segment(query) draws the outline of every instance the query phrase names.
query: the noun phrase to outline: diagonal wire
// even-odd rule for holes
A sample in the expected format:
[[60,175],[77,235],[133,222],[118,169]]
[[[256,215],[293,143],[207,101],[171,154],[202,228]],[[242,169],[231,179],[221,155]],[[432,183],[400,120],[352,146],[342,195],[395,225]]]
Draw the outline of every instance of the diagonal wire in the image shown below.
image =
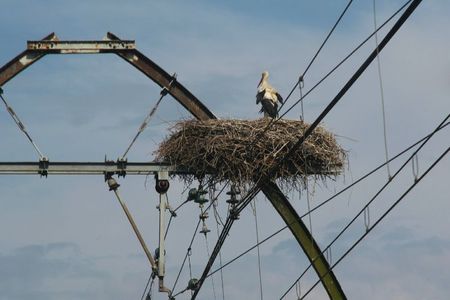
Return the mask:
[[[357,219],[362,213],[364,213],[371,203],[376,200],[376,199],[381,193],[392,181],[405,167],[414,157],[428,142],[431,138],[437,131],[447,120],[450,116],[448,115],[439,125],[427,139],[425,139],[422,143],[402,165],[392,177],[387,180],[387,181],[376,193],[368,202],[355,216],[337,235],[327,246],[327,247],[323,249],[322,254],[334,244],[343,234]],[[304,275],[307,271],[313,264],[316,259],[315,258],[295,282],[283,296],[284,297],[287,293]],[[370,226],[366,229],[369,230]]]
[[[375,173],[385,166],[388,163],[392,162],[406,153],[432,135],[434,133],[430,133],[430,134],[422,138],[406,148],[391,158],[390,158],[388,162],[384,162],[364,175],[362,176],[351,184],[341,190],[322,202],[318,205],[311,209],[311,211],[300,216],[300,218],[306,217],[311,213],[315,211],[339,196],[340,195],[351,188]],[[220,268],[213,271],[207,276],[209,276],[221,270],[237,260],[254,249],[258,246],[264,243],[288,228],[288,225],[292,225],[290,224],[284,226],[268,236],[262,240],[257,244],[249,248],[237,256],[226,263]],[[447,123],[443,125],[437,130],[439,131],[450,125],[450,123]]]
[[[300,103],[302,103],[305,98],[318,87],[330,76],[338,69],[352,56],[364,45],[379,31],[385,26],[406,7],[412,0],[408,0],[382,24],[364,40],[326,74],[311,88],[303,95],[301,95],[299,99],[293,104],[283,114],[277,118],[271,119],[264,129],[255,139],[261,138],[262,135],[269,130],[271,126],[275,124],[289,112]],[[288,96],[290,96],[297,85],[295,85],[293,90]],[[279,113],[283,106],[282,104],[278,111]],[[298,85],[301,81],[299,78]],[[286,98],[284,102],[285,103],[288,98]]]
[[[364,40],[353,50],[343,59],[324,76],[310,89],[303,95],[303,97],[298,100],[293,104],[280,116],[275,120],[278,120],[285,116],[289,112],[321,84],[331,75],[346,61],[364,45],[379,31],[397,15],[409,4],[414,0],[408,0],[381,25]],[[377,49],[381,50],[378,46]],[[281,108],[283,106],[280,106],[280,110]]]
[[174,73],[170,82],[168,87],[163,87],[160,92],[160,97],[156,103],[146,117],[138,130],[137,134],[134,137],[128,147],[124,153],[121,158],[122,160],[126,158],[126,156],[133,145],[139,136],[145,129],[153,116],[155,113],[159,105],[162,100],[169,92],[174,82],[176,81],[177,75],[178,74]]
[[425,171],[425,173],[416,180],[413,183],[382,215],[358,240],[356,240],[346,252],[330,267],[330,270],[323,275],[321,277],[303,296],[300,300],[305,298],[318,284],[323,277],[325,276],[336,266],[360,243],[389,213],[397,206],[414,187],[434,168],[448,153],[450,150],[449,146],[440,156],[439,158],[435,160],[431,166]]
[[278,111],[280,111],[282,107],[283,107],[290,97],[299,84],[302,82],[304,77],[318,56],[322,49],[325,45],[337,26],[338,25],[350,6],[354,0],[350,0],[329,32],[319,48],[309,63],[305,70],[299,78],[299,79],[291,90],[290,92],[280,107]]
[[349,80],[311,125],[307,129],[305,132],[289,150],[287,154],[276,162],[265,177],[258,180],[254,186],[247,194],[238,206],[234,209],[232,214],[227,220],[223,229],[220,237],[206,266],[195,290],[194,294],[191,299],[195,299],[200,289],[212,266],[214,261],[228,234],[234,221],[232,216],[240,213],[258,193],[261,189],[260,184],[268,180],[285,161],[289,157],[297,150],[312,133],[314,130],[324,118],[342,98],[345,94],[362,74],[376,57],[379,52],[383,49],[404,23],[415,9],[421,0],[416,0],[409,6],[389,31],[376,49],[372,51],[368,58],[363,63]]
[[167,95],[167,93],[163,93],[164,89],[161,92],[160,97],[149,113],[145,118],[143,122],[139,128],[138,131],[125,151],[121,158],[125,159],[132,146],[133,146],[140,134],[144,131],[151,119],[163,98]]
[[26,128],[17,115],[14,111],[12,107],[11,107],[3,96],[3,91],[0,87],[0,97],[6,108],[8,112],[20,130],[25,134],[27,138],[34,148],[38,154],[41,160],[46,158],[45,157],[40,150],[30,135],[27,131]]

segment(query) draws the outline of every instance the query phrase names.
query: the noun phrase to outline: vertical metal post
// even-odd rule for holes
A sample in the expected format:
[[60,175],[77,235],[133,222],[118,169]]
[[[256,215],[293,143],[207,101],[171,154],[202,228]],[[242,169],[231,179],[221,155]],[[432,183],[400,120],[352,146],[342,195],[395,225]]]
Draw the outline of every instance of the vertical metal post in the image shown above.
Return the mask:
[[168,202],[167,193],[169,186],[169,182],[168,180],[169,176],[167,171],[161,171],[156,174],[156,190],[159,194],[159,245],[158,252],[159,252],[157,265],[158,263],[159,292],[167,292],[171,296],[171,290],[164,286],[165,266],[165,233],[166,229],[165,218],[166,209],[168,208]]
[[167,206],[167,195],[166,193],[162,193],[161,195],[160,193],[159,212],[159,251],[158,270],[159,270],[158,274],[161,278],[165,276],[165,238],[164,240],[165,232],[165,213]]

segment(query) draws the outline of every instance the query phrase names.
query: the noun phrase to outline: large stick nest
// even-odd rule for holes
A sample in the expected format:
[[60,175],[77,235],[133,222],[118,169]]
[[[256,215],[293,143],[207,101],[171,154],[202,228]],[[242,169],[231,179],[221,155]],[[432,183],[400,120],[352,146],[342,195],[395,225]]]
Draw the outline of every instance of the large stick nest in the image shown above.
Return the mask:
[[172,134],[161,143],[159,148],[156,152],[156,161],[167,162],[180,168],[188,170],[189,173],[178,175],[188,183],[194,179],[206,179],[218,183],[230,180],[234,184],[246,186],[262,178],[268,177],[272,180],[276,180],[286,187],[299,188],[304,186],[307,176],[313,176],[317,179],[324,179],[330,176],[336,176],[342,172],[346,155],[344,150],[337,144],[334,135],[322,127],[318,126],[302,145],[293,153],[273,172],[274,165],[287,154],[309,125],[302,121],[281,119],[270,125],[269,130],[265,130],[271,119],[263,118],[255,120],[223,120],[214,119],[206,121],[188,120],[179,122],[171,128]]

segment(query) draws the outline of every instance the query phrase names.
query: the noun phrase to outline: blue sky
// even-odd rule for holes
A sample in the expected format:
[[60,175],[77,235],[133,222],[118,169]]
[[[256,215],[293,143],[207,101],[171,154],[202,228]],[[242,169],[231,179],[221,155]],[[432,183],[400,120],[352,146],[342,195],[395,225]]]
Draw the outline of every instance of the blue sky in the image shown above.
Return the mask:
[[[220,118],[260,118],[254,98],[261,71],[270,70],[272,83],[285,96],[317,49],[347,1],[165,1],[40,1],[4,0],[0,12],[0,66],[25,49],[27,40],[37,40],[54,31],[62,39],[102,39],[108,30],[125,39],[135,39],[138,49],[170,73],[177,72],[179,80]],[[67,177],[1,176],[0,181],[0,299],[135,299],[141,296],[149,273],[148,264],[118,204],[100,177]],[[43,152],[53,161],[102,161],[105,155],[114,160],[123,152],[160,92],[156,85],[115,55],[46,56],[4,86],[5,95]],[[450,292],[448,285],[450,258],[448,175],[450,160],[446,157],[385,221],[337,267],[336,273],[349,299],[447,299]],[[450,44],[444,29],[450,26],[448,0],[423,2],[381,55],[386,104],[389,152],[395,154],[431,131],[449,112]],[[324,121],[324,126],[338,135],[338,141],[349,153],[349,166],[344,176],[315,186],[313,205],[319,203],[384,160],[380,99],[376,69],[373,64]],[[373,30],[372,1],[360,0],[353,3],[347,14],[305,78],[305,89],[309,88]],[[265,299],[278,298],[306,266],[306,259],[287,231],[261,246]],[[313,215],[313,233],[322,246],[326,245],[387,179],[385,169]],[[120,180],[121,192],[151,248],[157,244],[157,210],[152,178],[129,177]],[[130,161],[153,160],[152,153],[176,120],[189,118],[188,113],[169,96],[161,104],[155,117],[128,156]],[[172,286],[199,214],[198,207],[184,207],[171,228],[167,243],[167,282]],[[311,123],[374,47],[372,40],[312,94],[305,101],[305,119]],[[227,299],[259,299],[255,251],[223,271]],[[0,108],[0,154],[3,161],[35,161],[37,156],[4,109]],[[246,209],[240,221],[236,222],[224,247],[223,258],[226,262],[255,242],[253,214]],[[409,165],[403,174],[370,210],[374,220],[413,182]],[[283,225],[268,201],[259,195],[257,202],[261,237],[266,236]],[[449,132],[444,129],[419,155],[421,173],[448,146]],[[360,219],[332,250],[336,259],[365,229]],[[206,259],[205,240],[199,235],[193,247],[193,272],[198,278]],[[377,1],[379,24],[401,5],[402,1]],[[170,202],[176,204],[184,200],[183,185],[174,180],[169,196]],[[301,215],[306,209],[305,197],[291,191],[288,196]],[[213,299],[212,282],[207,281],[200,295],[200,299]],[[208,238],[211,249],[215,240],[215,225],[212,217],[207,225],[213,230]],[[312,272],[301,284],[305,290],[316,278]],[[286,117],[296,119],[301,114],[298,106]],[[309,298],[314,299],[324,297],[320,286]],[[219,299],[220,278],[216,275],[213,282]],[[184,270],[178,289],[187,283],[188,273]],[[225,214],[224,197],[218,210]],[[400,166],[400,160],[390,167],[394,170]],[[154,299],[166,299],[155,292]]]

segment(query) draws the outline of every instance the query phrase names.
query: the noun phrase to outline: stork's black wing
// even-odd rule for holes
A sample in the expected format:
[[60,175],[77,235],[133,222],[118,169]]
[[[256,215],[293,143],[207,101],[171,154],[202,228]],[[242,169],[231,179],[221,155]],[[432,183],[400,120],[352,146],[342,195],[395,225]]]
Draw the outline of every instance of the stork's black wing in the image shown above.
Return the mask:
[[276,93],[276,96],[279,102],[283,104],[284,102],[283,98],[282,97],[279,93]]
[[272,101],[268,99],[264,99],[264,98],[261,100],[262,108],[261,110],[266,113],[272,118],[276,118],[278,114],[278,105]]
[[256,104],[259,104],[262,100],[264,96],[265,92],[265,90],[262,91],[257,93],[256,98]]

